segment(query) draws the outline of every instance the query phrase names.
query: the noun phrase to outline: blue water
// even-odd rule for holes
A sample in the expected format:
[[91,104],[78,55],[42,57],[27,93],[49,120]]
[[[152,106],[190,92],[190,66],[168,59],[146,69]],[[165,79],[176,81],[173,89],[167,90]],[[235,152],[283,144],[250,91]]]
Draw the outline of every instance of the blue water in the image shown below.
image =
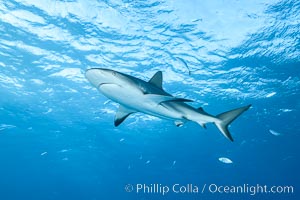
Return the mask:
[[[139,199],[300,199],[299,187],[300,95],[300,0],[207,1],[165,0],[160,1],[84,0],[8,0],[0,2],[0,200],[70,200]],[[209,124],[206,131],[195,123],[188,123],[178,129],[172,121],[163,120],[142,114],[133,115],[117,128],[113,127],[114,114],[117,106],[92,87],[84,77],[85,70],[92,67],[104,67],[126,73],[147,81],[156,71],[162,70],[164,78],[163,88],[174,96],[196,100],[190,104],[196,107],[202,106],[208,113],[216,114],[251,103],[253,107],[232,123],[230,130],[235,141],[231,142],[221,135],[214,125]],[[222,186],[258,185],[275,186],[293,186],[293,192],[261,193],[222,193],[210,191],[214,185]],[[172,191],[164,195],[147,191],[137,191],[138,184],[157,184],[171,188],[175,184],[185,185],[190,184],[199,188],[198,193],[176,193]],[[230,159],[233,163],[224,163],[220,161],[221,156]],[[129,183],[133,186],[131,193],[125,190]]]

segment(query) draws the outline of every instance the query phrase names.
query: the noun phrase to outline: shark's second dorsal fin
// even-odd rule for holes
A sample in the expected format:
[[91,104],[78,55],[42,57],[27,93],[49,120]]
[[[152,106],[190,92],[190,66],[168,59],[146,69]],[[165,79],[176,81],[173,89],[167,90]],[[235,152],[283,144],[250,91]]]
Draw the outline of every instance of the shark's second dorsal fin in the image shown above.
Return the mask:
[[162,80],[163,82],[162,78],[163,80],[162,76],[162,72],[161,71],[157,71],[159,72],[156,72],[153,76],[148,82],[152,84],[161,89],[162,89]]
[[204,109],[201,107],[200,106],[197,110],[204,112]]
[[114,123],[115,126],[119,126],[129,115],[135,112],[134,110],[127,108],[121,105],[120,105],[116,113]]
[[201,113],[203,114],[210,115],[205,111],[203,111],[205,110],[201,107],[200,106],[197,110]]

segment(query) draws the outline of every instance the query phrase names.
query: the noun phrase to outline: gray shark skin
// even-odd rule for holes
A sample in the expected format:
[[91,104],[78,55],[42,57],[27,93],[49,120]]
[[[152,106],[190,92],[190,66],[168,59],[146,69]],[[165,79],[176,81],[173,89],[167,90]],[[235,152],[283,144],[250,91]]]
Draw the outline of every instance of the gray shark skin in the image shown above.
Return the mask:
[[249,105],[229,111],[223,113],[216,116],[207,113],[201,108],[195,108],[185,103],[193,101],[187,99],[174,97],[162,89],[162,72],[159,71],[147,82],[129,75],[112,70],[103,68],[91,68],[86,71],[85,75],[91,84],[95,87],[104,95],[111,100],[120,104],[115,116],[115,126],[120,125],[131,113],[140,112],[161,118],[174,120],[177,126],[181,126],[188,121],[193,121],[199,124],[205,129],[207,123],[214,123],[223,135],[231,141],[234,141],[228,129],[228,125],[245,111],[249,109],[251,105]]

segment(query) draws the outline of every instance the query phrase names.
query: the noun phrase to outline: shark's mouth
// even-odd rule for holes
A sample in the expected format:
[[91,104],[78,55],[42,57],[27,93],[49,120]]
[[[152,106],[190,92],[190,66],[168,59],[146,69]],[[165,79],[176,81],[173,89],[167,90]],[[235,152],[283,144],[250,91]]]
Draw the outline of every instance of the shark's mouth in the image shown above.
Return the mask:
[[115,85],[121,87],[123,87],[121,85],[113,83],[102,83],[98,84],[97,88],[99,88],[105,85]]

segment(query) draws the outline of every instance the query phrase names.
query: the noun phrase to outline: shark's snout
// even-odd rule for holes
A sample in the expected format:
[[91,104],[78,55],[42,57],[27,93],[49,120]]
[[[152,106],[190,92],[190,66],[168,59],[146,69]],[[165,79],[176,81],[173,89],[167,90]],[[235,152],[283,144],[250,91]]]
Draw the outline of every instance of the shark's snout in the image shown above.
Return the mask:
[[85,76],[89,81],[90,83],[96,87],[97,87],[101,84],[107,82],[107,81],[110,77],[110,74],[107,69],[95,68],[91,68],[93,69],[88,69],[85,74]]

